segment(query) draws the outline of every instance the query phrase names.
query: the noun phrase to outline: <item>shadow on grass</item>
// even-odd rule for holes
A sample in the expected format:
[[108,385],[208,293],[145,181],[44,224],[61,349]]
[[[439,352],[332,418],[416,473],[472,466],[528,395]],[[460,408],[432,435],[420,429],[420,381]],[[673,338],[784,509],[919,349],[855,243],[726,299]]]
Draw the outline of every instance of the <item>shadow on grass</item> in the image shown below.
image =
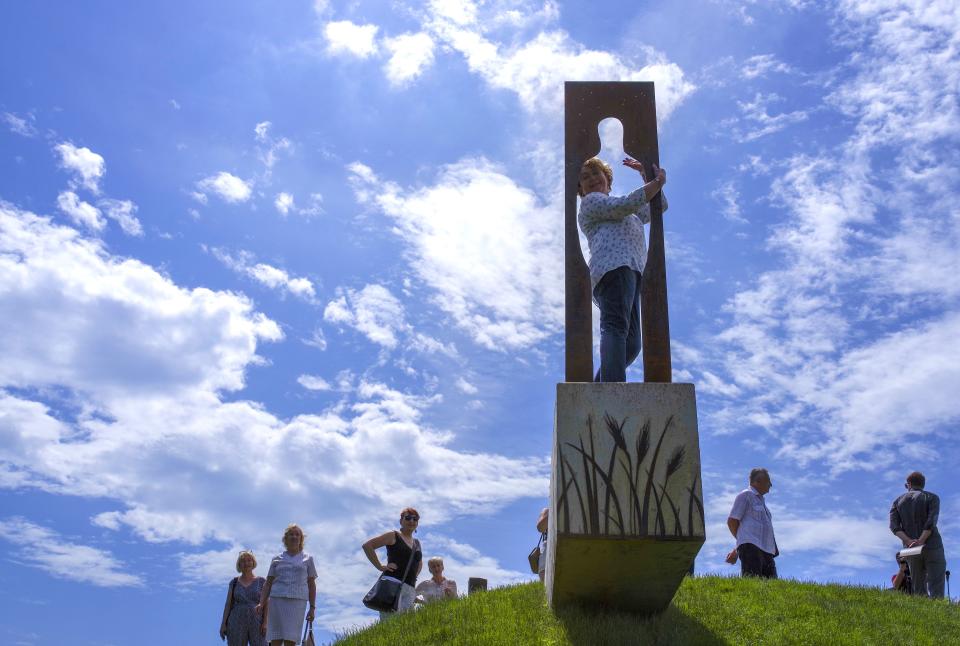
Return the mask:
[[661,644],[666,645],[682,644],[686,646],[717,646],[729,643],[700,622],[672,604],[661,614],[639,619],[636,614],[614,610],[571,606],[557,611],[556,616],[564,628],[571,646],[608,646]]

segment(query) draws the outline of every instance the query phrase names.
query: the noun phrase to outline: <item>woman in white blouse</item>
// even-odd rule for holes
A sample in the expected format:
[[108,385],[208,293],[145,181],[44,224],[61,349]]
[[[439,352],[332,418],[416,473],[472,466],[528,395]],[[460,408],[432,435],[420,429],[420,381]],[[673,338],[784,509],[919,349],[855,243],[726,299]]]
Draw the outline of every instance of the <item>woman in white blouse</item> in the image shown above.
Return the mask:
[[261,613],[269,603],[266,638],[271,646],[294,646],[300,642],[302,635],[305,609],[307,622],[313,622],[315,612],[317,571],[312,557],[303,551],[305,535],[299,525],[291,524],[286,529],[283,536],[285,551],[272,559],[261,598],[261,604],[256,607]]
[[443,599],[451,599],[457,597],[457,587],[456,582],[443,576],[444,565],[441,557],[434,557],[427,560],[428,569],[432,576],[428,579],[420,583],[416,587],[418,598],[422,596],[423,602],[428,602]]
[[[601,312],[600,368],[594,380],[602,382],[626,382],[626,369],[639,356],[641,345],[640,316],[640,292],[642,273],[646,259],[646,247],[643,226],[650,219],[649,202],[661,189],[666,181],[665,171],[654,164],[654,179],[626,196],[618,197],[610,196],[613,175],[610,166],[596,157],[584,162],[579,175],[579,193],[581,197],[578,223],[588,241],[590,252],[589,264],[593,296]],[[625,166],[637,170],[646,182],[642,163],[629,158],[622,161]],[[665,198],[662,207],[667,208]]]

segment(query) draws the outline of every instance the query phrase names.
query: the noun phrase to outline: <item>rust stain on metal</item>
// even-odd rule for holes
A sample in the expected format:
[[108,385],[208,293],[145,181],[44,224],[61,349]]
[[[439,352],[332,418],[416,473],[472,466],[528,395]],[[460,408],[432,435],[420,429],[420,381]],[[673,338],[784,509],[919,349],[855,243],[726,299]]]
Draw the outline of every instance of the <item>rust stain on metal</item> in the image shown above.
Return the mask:
[[[592,312],[589,270],[580,247],[577,220],[577,192],[579,172],[583,162],[599,153],[601,146],[598,130],[599,122],[609,117],[617,118],[623,126],[623,145],[625,153],[640,161],[649,169],[659,162],[654,86],[653,82],[565,82],[565,323],[566,337],[565,362],[566,382],[588,382],[593,380]],[[672,382],[662,210],[659,194],[651,203],[651,220],[647,262],[643,274],[641,305],[644,382]]]

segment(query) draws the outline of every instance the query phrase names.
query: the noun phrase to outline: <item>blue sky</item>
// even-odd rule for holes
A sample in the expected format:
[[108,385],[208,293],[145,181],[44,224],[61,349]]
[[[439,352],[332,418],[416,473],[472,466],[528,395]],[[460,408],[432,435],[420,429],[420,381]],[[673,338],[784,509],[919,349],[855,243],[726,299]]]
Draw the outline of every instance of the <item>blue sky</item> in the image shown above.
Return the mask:
[[[0,553],[0,635],[8,643],[120,644],[133,633],[144,643],[213,643],[236,552],[251,547],[266,563],[288,521],[303,524],[321,571],[318,624],[329,632],[373,620],[358,602],[376,575],[358,549],[363,539],[393,527],[399,509],[412,504],[422,512],[421,542],[464,587],[468,576],[486,576],[494,586],[528,579],[524,555],[536,543],[535,517],[546,501],[555,383],[562,378],[562,81],[643,80],[656,82],[662,163],[668,171],[667,260],[675,380],[696,383],[709,537],[696,565],[701,572],[735,573],[721,561],[732,542],[722,523],[751,466],[769,467],[782,576],[884,586],[899,542],[888,532],[886,513],[907,472],[920,468],[943,503],[940,523],[949,559],[960,536],[957,423],[960,418],[960,220],[959,10],[955,2],[778,2],[564,3],[517,0],[351,3],[290,1],[279,3],[7,3],[0,12]],[[618,122],[603,122],[604,158],[621,158]],[[637,174],[617,168],[614,193],[639,186]]]

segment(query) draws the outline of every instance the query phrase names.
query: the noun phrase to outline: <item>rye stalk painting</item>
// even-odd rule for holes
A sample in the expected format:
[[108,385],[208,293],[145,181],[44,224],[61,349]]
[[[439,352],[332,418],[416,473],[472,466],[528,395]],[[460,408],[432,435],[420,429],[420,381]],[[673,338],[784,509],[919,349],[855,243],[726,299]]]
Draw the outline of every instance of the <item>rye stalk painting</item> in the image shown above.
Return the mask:
[[[704,507],[698,492],[698,472],[691,483],[682,486],[678,492],[675,484],[673,496],[668,490],[669,483],[681,470],[688,458],[686,446],[678,445],[667,455],[660,452],[674,422],[673,416],[668,417],[654,442],[649,419],[637,426],[634,436],[628,441],[628,417],[618,420],[605,413],[601,430],[595,430],[593,416],[587,416],[586,428],[576,443],[567,441],[559,447],[560,492],[557,507],[564,527],[570,528],[571,507],[576,517],[578,509],[583,535],[619,535],[625,537],[690,537],[702,534],[704,526]],[[597,442],[598,433],[608,433],[613,442]],[[598,455],[597,444],[611,447],[608,455]]]

